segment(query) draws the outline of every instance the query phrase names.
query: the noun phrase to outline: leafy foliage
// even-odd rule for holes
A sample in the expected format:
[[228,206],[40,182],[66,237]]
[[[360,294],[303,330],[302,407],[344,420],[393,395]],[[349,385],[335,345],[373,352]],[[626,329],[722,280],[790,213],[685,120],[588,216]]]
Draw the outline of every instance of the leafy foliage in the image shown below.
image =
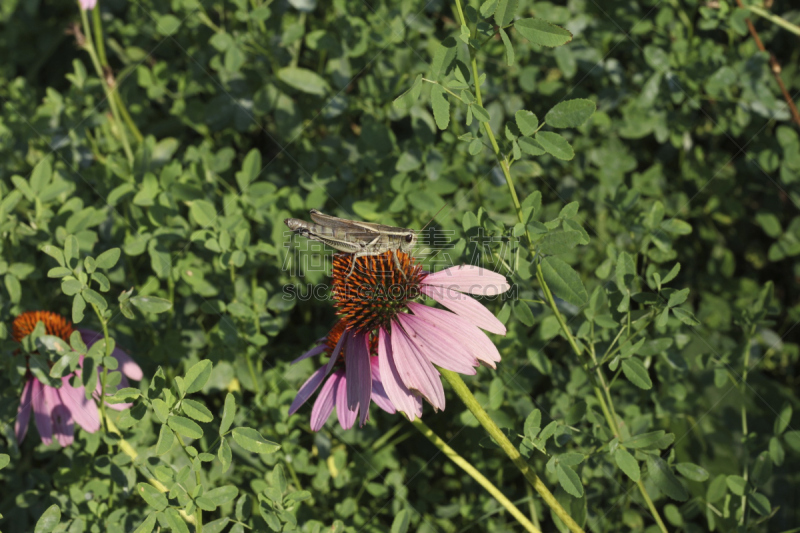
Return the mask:
[[[332,420],[317,434],[309,432],[308,407],[289,417],[289,404],[314,367],[310,360],[288,365],[334,322],[318,250],[293,247],[282,221],[316,208],[359,219],[427,230],[440,253],[420,253],[427,270],[471,262],[506,274],[514,287],[505,297],[483,300],[509,328],[506,337],[494,337],[503,358],[496,371],[483,367],[467,384],[574,519],[592,532],[656,528],[648,497],[670,531],[785,531],[797,525],[800,437],[797,421],[800,222],[800,137],[769,63],[748,33],[748,16],[779,64],[790,96],[800,91],[795,35],[731,1],[612,2],[503,0],[479,2],[289,2],[186,0],[167,2],[102,0],[83,20],[76,4],[10,1],[0,6],[0,99],[0,227],[2,231],[0,353],[0,506],[2,531],[191,531],[200,515],[206,531],[506,531],[518,526],[475,481],[447,460],[403,419],[374,409],[365,428],[342,431]],[[106,410],[106,426],[96,434],[77,429],[70,448],[40,444],[33,425],[21,445],[14,438],[14,420],[26,371],[54,387],[82,361],[87,397],[98,384],[111,403],[134,403],[129,410]],[[446,412],[425,411],[425,421],[546,531],[564,529],[449,390]],[[81,327],[110,330],[109,338],[87,349],[78,336],[67,342],[37,329],[21,344],[11,340],[10,321],[23,310],[56,310]],[[100,367],[114,370],[113,346],[124,347],[143,368],[146,378],[123,389]],[[792,2],[775,0],[770,11],[796,26],[800,16]],[[84,42],[104,42],[89,56]]]

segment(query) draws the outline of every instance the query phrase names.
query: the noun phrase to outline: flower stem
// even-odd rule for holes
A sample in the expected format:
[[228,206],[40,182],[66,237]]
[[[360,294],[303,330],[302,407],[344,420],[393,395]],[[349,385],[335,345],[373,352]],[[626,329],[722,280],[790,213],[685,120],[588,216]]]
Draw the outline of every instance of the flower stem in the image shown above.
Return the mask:
[[583,533],[583,529],[577,524],[561,505],[532,469],[516,448],[495,423],[472,394],[460,376],[456,373],[439,367],[439,370],[466,406],[478,420],[487,432],[499,445],[555,514],[567,527],[573,533]]
[[743,7],[751,12],[764,18],[775,24],[780,26],[797,35],[800,36],[800,27],[760,7],[753,5],[745,5]]
[[[202,510],[197,506],[195,513],[195,533],[202,533],[203,529],[202,516]],[[191,464],[195,461],[189,453],[181,435],[177,433],[174,433],[183,451]],[[201,486],[200,470],[195,470],[196,482],[198,486]]]
[[86,36],[85,43],[85,47],[90,56],[93,65],[104,89],[108,103],[113,115],[128,162],[132,166],[134,161],[134,157],[117,106],[117,101],[114,97],[114,89],[110,87],[106,78],[105,73],[97,54],[92,36],[92,30],[85,10],[81,9],[81,15],[84,31]]
[[515,505],[493,484],[484,476],[471,464],[454,450],[438,436],[424,423],[418,418],[410,422],[418,430],[437,448],[441,451],[454,463],[461,468],[484,488],[528,531],[532,533],[541,533]]

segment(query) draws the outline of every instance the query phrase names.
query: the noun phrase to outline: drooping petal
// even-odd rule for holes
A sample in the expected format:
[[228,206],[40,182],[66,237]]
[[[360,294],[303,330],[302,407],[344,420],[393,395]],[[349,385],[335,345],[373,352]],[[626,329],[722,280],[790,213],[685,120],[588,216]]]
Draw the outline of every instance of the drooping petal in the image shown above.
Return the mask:
[[119,362],[119,369],[124,375],[133,380],[140,381],[143,377],[143,372],[140,366],[123,350],[120,348],[116,347],[112,352],[112,356]]
[[17,416],[15,423],[15,434],[18,444],[22,442],[26,435],[29,423],[32,406],[32,394],[34,378],[30,377],[25,383],[21,396]]
[[421,293],[431,298],[458,315],[467,320],[474,325],[489,332],[501,335],[506,335],[506,328],[485,306],[470,296],[456,291],[434,286],[427,286],[423,283],[420,288]]
[[75,422],[88,432],[93,433],[100,429],[100,418],[99,411],[95,402],[85,398],[84,387],[75,388],[71,385],[68,377],[62,377],[62,386],[59,392],[60,397],[63,403],[69,410]]
[[319,431],[325,424],[333,410],[335,403],[335,395],[336,385],[339,380],[341,375],[341,371],[337,370],[329,377],[323,386],[313,406],[312,410],[310,423],[312,431]]
[[381,409],[393,415],[396,411],[395,407],[390,400],[382,383],[380,373],[379,356],[370,356],[370,360],[372,380],[372,399]]
[[457,339],[461,339],[461,343],[467,349],[481,362],[494,369],[495,363],[500,361],[501,357],[497,348],[485,333],[468,321],[453,313],[414,302],[409,302],[408,307],[415,315],[435,325]]
[[316,346],[308,351],[296,359],[289,364],[293,365],[303,360],[320,354],[324,352],[327,348],[325,344],[320,345]]
[[384,328],[379,328],[378,349],[379,369],[382,383],[389,399],[397,409],[407,414],[412,421],[417,417],[421,417],[422,411],[422,403],[420,398],[412,393],[402,380],[396,366],[390,335]]
[[443,387],[439,378],[439,373],[415,346],[398,321],[392,320],[391,338],[393,357],[397,370],[404,384],[412,391],[416,391],[428,400],[435,409],[444,410],[445,406],[445,400]]
[[356,411],[361,407],[360,426],[365,423],[369,413],[369,405],[372,389],[372,381],[369,354],[369,342],[368,335],[358,332],[354,332],[347,346],[346,357],[347,401],[349,410]]
[[347,391],[347,379],[346,374],[341,374],[339,379],[336,384],[336,407],[337,417],[342,428],[345,429],[351,429],[357,417],[357,412],[358,406],[356,406],[356,410],[350,410],[348,406]]
[[330,372],[335,364],[342,349],[348,341],[351,335],[350,329],[345,329],[343,333],[342,333],[326,366],[326,374]]
[[35,378],[33,378],[32,391],[32,404],[34,413],[34,417],[42,442],[47,445],[51,444],[53,432],[51,418],[51,409],[47,402],[44,392],[45,386]]
[[476,375],[477,360],[465,347],[462,342],[437,326],[435,322],[428,322],[414,315],[399,313],[397,318],[410,339],[426,358],[434,364],[443,368],[466,375]]
[[328,367],[321,367],[316,371],[314,372],[300,388],[289,410],[290,415],[295,413],[314,393],[320,385],[327,374],[326,369]]
[[60,445],[63,447],[70,445],[74,439],[74,425],[72,415],[68,407],[64,404],[58,389],[45,385],[44,390],[45,401],[50,408],[50,416],[52,424],[53,433]]
[[459,265],[429,275],[423,279],[422,284],[442,287],[465,293],[489,296],[501,294],[509,290],[510,286],[504,276],[486,269],[472,265]]

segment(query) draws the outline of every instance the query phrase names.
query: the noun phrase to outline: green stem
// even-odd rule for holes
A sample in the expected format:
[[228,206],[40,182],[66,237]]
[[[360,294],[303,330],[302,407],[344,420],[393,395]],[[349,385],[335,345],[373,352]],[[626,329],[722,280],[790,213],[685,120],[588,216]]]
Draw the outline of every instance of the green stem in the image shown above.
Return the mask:
[[493,438],[555,514],[567,527],[573,533],[583,533],[583,529],[577,524],[561,505],[528,464],[517,449],[495,423],[472,394],[464,382],[458,374],[443,368],[438,369],[450,384],[456,393],[489,434]]
[[441,451],[454,463],[461,468],[484,488],[528,531],[532,533],[541,533],[509,499],[493,484],[466,460],[450,447],[425,424],[418,418],[410,422],[416,428],[437,448]]
[[113,95],[113,91],[107,82],[104,70],[96,51],[92,35],[92,31],[88,21],[88,17],[85,10],[80,9],[84,32],[86,36],[85,43],[85,47],[90,56],[92,63],[101,82],[115,122],[119,131],[120,137],[125,153],[130,165],[133,166],[134,160],[133,154],[129,144],[126,132],[117,107],[117,102]]
[[103,36],[101,15],[99,7],[92,10],[92,19],[95,35],[95,42],[94,42],[97,52],[99,61],[102,66],[107,67],[108,63],[106,55]]
[[762,17],[777,25],[782,27],[795,34],[800,36],[800,27],[760,7],[751,5],[749,6],[743,6],[753,13]]
[[[195,533],[202,533],[203,529],[202,516],[202,511],[198,506],[195,512]],[[177,433],[175,434],[182,449],[191,463],[195,460],[192,457],[189,453],[181,435]],[[200,475],[200,470],[195,470],[196,478],[196,482],[198,486],[202,485]]]
[[[743,478],[747,481],[749,478],[749,470],[748,459],[749,455],[748,444],[748,432],[747,409],[745,400],[745,396],[747,391],[747,385],[746,381],[748,376],[750,357],[750,341],[754,330],[751,326],[746,332],[744,341],[743,370],[741,381],[740,390],[742,398],[741,413],[742,435],[742,443],[744,455]],[[747,512],[747,495],[745,491],[741,498],[742,515],[739,521],[740,525],[744,525]]]

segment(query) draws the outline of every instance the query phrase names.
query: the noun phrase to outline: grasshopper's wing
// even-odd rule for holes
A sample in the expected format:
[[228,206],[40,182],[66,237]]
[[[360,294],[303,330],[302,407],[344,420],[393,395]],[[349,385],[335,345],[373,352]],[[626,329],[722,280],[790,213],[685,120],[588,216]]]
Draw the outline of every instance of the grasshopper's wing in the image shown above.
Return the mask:
[[407,228],[357,221],[348,220],[325,214],[313,208],[310,212],[311,219],[318,224],[333,227],[339,227],[348,229],[348,233],[356,227],[366,233],[400,235],[415,231]]

